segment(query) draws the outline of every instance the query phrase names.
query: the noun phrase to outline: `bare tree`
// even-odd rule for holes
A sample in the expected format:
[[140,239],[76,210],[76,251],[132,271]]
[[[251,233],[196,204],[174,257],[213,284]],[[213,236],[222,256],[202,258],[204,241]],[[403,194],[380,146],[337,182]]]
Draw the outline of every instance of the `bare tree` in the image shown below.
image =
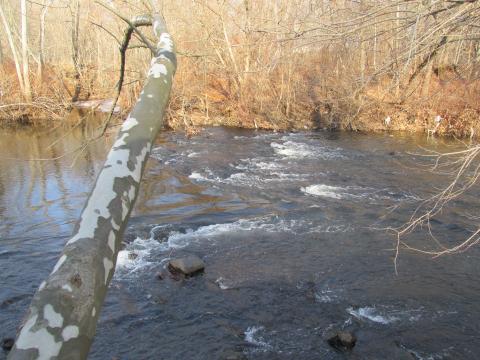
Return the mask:
[[22,60],[22,67],[24,86],[24,95],[27,101],[32,101],[32,94],[30,81],[29,74],[29,67],[28,44],[28,39],[27,32],[28,34],[27,13],[27,9],[26,0],[20,0],[21,22],[21,38]]
[[4,59],[3,47],[1,39],[0,40],[0,64],[3,63]]
[[79,51],[79,40],[80,18],[80,0],[72,0],[70,9],[71,13],[72,20],[71,39],[72,55],[72,59],[75,71],[75,88],[74,93],[72,99],[72,103],[78,100],[80,95],[81,89],[81,69]]
[[43,77],[43,71],[45,64],[45,25],[46,17],[49,7],[54,0],[44,0],[42,4],[42,8],[40,18],[40,24],[39,55],[39,59],[37,73],[38,78],[42,81]]
[[[432,171],[451,169],[453,177],[448,184],[434,195],[422,201],[413,213],[409,221],[402,226],[393,230],[397,236],[397,240],[395,258],[395,268],[397,268],[397,261],[401,250],[404,249],[437,257],[446,255],[450,255],[464,252],[480,242],[480,225],[472,232],[470,236],[454,245],[444,245],[433,233],[432,220],[440,215],[451,202],[459,198],[467,191],[478,185],[478,181],[480,177],[480,145],[476,144],[464,150],[446,153],[440,153],[434,152],[424,155],[434,159],[434,165]],[[417,229],[426,226],[427,232],[432,240],[432,248],[428,250],[422,249],[408,242],[408,235]],[[472,219],[478,219],[478,216],[472,215]]]
[[20,62],[16,47],[15,45],[12,31],[7,19],[5,12],[1,4],[0,5],[0,16],[2,20],[7,38],[15,65],[18,82],[23,95],[25,92],[24,87],[24,83],[22,74],[21,69]]

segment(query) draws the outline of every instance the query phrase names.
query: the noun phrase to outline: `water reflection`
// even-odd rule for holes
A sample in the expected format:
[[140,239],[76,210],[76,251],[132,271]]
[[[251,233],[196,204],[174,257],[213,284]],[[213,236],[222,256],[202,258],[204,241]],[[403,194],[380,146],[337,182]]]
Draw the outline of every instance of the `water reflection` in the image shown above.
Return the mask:
[[[3,238],[27,238],[32,235],[58,233],[63,234],[71,231],[70,222],[78,213],[103,160],[110,145],[110,140],[97,141],[89,146],[80,154],[73,153],[84,141],[86,132],[92,133],[98,124],[88,124],[83,127],[71,130],[60,129],[52,130],[41,130],[28,128],[8,129],[0,131],[0,209],[2,217],[1,232]],[[23,226],[17,226],[20,218]],[[53,159],[35,161],[33,159]],[[71,165],[75,159],[75,166]]]

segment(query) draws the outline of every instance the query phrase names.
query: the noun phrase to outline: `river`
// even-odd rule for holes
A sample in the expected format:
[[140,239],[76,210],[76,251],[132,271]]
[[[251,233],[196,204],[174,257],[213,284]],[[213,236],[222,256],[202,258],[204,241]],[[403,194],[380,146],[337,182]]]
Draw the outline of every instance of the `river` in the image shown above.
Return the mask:
[[[170,131],[160,135],[147,167],[140,194],[125,235],[125,247],[119,255],[116,271],[103,310],[89,359],[345,359],[324,341],[331,332],[344,329],[355,332],[358,342],[348,359],[477,359],[480,351],[479,248],[472,248],[468,253],[435,259],[406,251],[401,252],[396,276],[393,263],[395,238],[383,228],[399,226],[406,221],[420,200],[446,184],[450,177],[426,171],[431,160],[416,154],[426,148],[444,152],[459,147],[456,143],[417,136],[369,135],[325,132],[279,133],[210,128],[190,139]],[[80,155],[71,153],[93,130],[84,127],[68,131],[64,129],[32,129],[0,130],[0,282],[0,338],[13,337],[33,294],[42,280],[49,274],[71,232],[113,140],[109,138],[92,143]],[[478,188],[448,207],[433,225],[434,234],[448,245],[466,238],[477,225],[472,215],[478,207]],[[182,281],[157,276],[171,258],[191,254],[199,255],[206,263],[205,274]],[[407,240],[418,248],[432,246],[426,232],[412,233]],[[59,158],[53,161],[23,161],[34,158]]]

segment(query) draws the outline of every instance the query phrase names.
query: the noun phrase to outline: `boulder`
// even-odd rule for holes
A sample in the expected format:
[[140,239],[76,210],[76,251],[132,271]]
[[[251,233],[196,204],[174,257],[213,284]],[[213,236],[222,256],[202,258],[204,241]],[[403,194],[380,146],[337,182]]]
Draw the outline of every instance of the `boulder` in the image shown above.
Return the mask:
[[340,331],[342,332],[338,332],[327,340],[329,344],[329,345],[338,350],[344,351],[346,350],[350,350],[355,346],[357,339],[354,334],[351,333],[346,331]]
[[195,255],[189,255],[189,256],[181,258],[170,260],[169,265],[169,269],[172,273],[176,273],[180,272],[186,276],[191,276],[195,274],[199,273],[203,271],[205,267],[205,265],[202,259]]
[[220,357],[220,359],[225,360],[246,360],[248,359],[246,355],[243,353],[243,349],[239,348],[237,349],[231,349],[224,352]]

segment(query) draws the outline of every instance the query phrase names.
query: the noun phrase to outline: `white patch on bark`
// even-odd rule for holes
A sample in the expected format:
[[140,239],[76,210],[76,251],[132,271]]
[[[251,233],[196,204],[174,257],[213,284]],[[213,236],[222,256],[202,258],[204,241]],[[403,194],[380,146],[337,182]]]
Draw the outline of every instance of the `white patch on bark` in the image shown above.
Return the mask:
[[160,78],[162,74],[163,75],[167,75],[168,73],[166,66],[163,64],[154,63],[151,67],[148,73],[148,76],[152,76],[155,78]]
[[109,235],[108,236],[108,245],[114,254],[115,252],[115,235],[113,231],[110,231]]
[[95,318],[96,312],[96,308],[94,307],[93,306],[91,314],[93,318],[94,316]]
[[62,336],[64,340],[65,341],[69,341],[70,339],[77,338],[79,335],[79,327],[74,325],[67,325],[62,331]]
[[56,342],[55,337],[44,328],[37,331],[32,331],[38,317],[38,315],[35,315],[28,320],[23,327],[15,344],[18,349],[24,350],[28,350],[30,349],[39,351],[36,360],[49,360],[59,355],[62,346],[62,342]]
[[123,133],[119,139],[117,139],[113,146],[114,149],[118,148],[122,146],[126,145],[125,138],[130,134],[126,133]]
[[66,255],[62,255],[55,265],[53,271],[52,269],[51,275],[52,275],[60,268],[67,258],[67,256]]
[[158,36],[160,33],[161,35],[162,27],[162,26],[160,22],[156,21],[155,21],[153,26],[155,34]]
[[66,284],[62,286],[62,290],[63,289],[69,292],[72,292],[73,290],[71,286],[67,284]]
[[133,202],[135,198],[136,189],[135,186],[132,185],[130,188],[128,195],[130,202]]
[[152,94],[148,94],[147,97],[149,98],[153,98],[153,95]]
[[165,50],[171,52],[173,52],[173,41],[169,33],[162,33],[160,37],[159,44],[158,42],[157,47]]
[[120,131],[127,131],[134,127],[135,126],[139,124],[137,120],[134,118],[129,116],[123,123]]
[[105,285],[106,285],[108,281],[108,277],[113,267],[113,262],[107,258],[104,258],[103,261],[104,266],[105,270]]
[[136,158],[136,164],[135,168],[132,172],[131,175],[137,184],[140,182],[140,178],[141,174],[142,166],[147,154],[150,150],[151,146],[151,144],[149,141]]
[[62,327],[63,325],[63,316],[59,313],[56,312],[51,304],[48,304],[44,306],[43,316],[44,318],[48,323],[49,327],[53,328]]
[[142,164],[148,151],[144,148],[141,153],[136,158],[136,163],[133,172],[128,168],[127,163],[130,158],[130,149],[112,149],[105,163],[105,165],[98,179],[93,191],[81,216],[80,225],[78,231],[67,244],[71,244],[83,238],[93,238],[98,225],[98,220],[101,216],[107,219],[112,216],[107,206],[119,195],[113,189],[116,178],[125,178],[131,176],[135,182],[139,183],[141,175]]
[[46,281],[43,281],[40,285],[38,290],[40,291],[44,289],[46,285]]
[[113,218],[112,217],[111,224],[113,229],[117,231],[120,229],[120,225],[117,224]]

